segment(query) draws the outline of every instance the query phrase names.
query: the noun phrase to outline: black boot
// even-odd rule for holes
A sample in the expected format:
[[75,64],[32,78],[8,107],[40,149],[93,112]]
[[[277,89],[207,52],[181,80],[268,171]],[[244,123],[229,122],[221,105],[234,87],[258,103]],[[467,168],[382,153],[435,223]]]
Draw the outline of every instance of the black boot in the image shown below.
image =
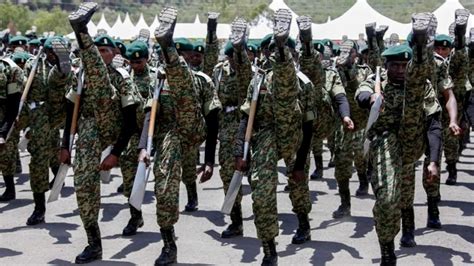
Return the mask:
[[196,211],[198,208],[197,209],[198,203],[198,199],[196,183],[194,181],[194,183],[190,185],[186,185],[187,194],[188,200],[188,202],[185,207],[185,211],[190,212]]
[[123,193],[124,191],[124,184],[123,183],[118,187],[117,188],[117,193]]
[[161,228],[160,230],[161,234],[164,244],[162,251],[159,257],[155,262],[155,265],[168,265],[172,264],[177,263],[177,247],[174,240],[173,228],[167,229],[165,229]]
[[264,257],[261,264],[263,266],[267,266],[278,265],[278,259],[275,243],[273,238],[272,240],[268,241],[263,241],[262,244],[264,253]]
[[448,172],[448,177],[446,181],[446,184],[449,185],[455,185],[457,181],[457,171],[456,162],[448,162],[447,165],[446,169]]
[[323,178],[323,160],[322,156],[319,155],[315,155],[314,157],[316,169],[314,171],[311,175],[311,180],[314,180]]
[[4,192],[0,197],[0,202],[7,202],[16,198],[15,188],[14,181],[14,177],[11,175],[6,175],[8,176],[4,176],[5,186],[6,188]]
[[349,190],[345,190],[341,191],[340,189],[339,193],[341,198],[341,204],[336,211],[333,212],[333,218],[337,219],[340,218],[341,218],[352,215],[351,214],[350,209],[351,209],[350,198],[350,192]]
[[138,210],[131,205],[129,205],[131,216],[131,217],[127,225],[123,230],[122,235],[125,236],[131,236],[136,234],[138,228],[142,227],[144,224],[143,218],[142,216],[142,212]]
[[44,217],[45,213],[45,194],[44,192],[42,193],[33,193],[33,195],[35,206],[34,210],[32,214],[28,219],[26,223],[28,226],[35,225],[46,222],[45,221]]
[[392,240],[391,242],[385,243],[378,243],[380,244],[381,252],[381,261],[380,265],[383,266],[394,266],[396,265],[396,261],[397,259],[394,250],[394,241]]
[[358,174],[359,182],[359,187],[356,192],[356,196],[367,196],[368,194],[368,178],[366,174],[364,173],[360,174]]
[[334,157],[334,153],[331,153],[331,155],[330,159],[328,163],[328,168],[335,167]]
[[165,61],[167,55],[166,50],[168,47],[172,47],[174,45],[173,40],[174,29],[176,24],[177,18],[177,9],[170,7],[166,7],[161,10],[158,18],[161,25],[156,29],[154,33],[156,41],[160,44],[164,57],[165,55]]
[[236,203],[235,202],[230,215],[232,223],[227,227],[227,229],[222,232],[221,237],[224,238],[231,238],[244,235],[243,234],[243,227],[242,214],[241,205]]
[[89,263],[93,261],[102,259],[102,252],[101,237],[100,230],[97,224],[96,225],[86,228],[86,230],[88,241],[88,245],[84,250],[84,251],[77,256],[76,255],[75,262],[77,264],[82,264]]
[[298,215],[297,213],[298,220],[298,224],[299,222],[298,228],[295,234],[292,239],[292,244],[302,244],[306,242],[307,241],[311,240],[311,234],[309,222],[308,214],[300,213]]
[[87,33],[87,25],[91,19],[93,15],[98,8],[98,4],[93,2],[84,2],[86,3],[81,3],[78,9],[70,14],[68,17],[71,26],[75,33]]
[[438,201],[438,197],[428,197],[428,212],[427,227],[430,228],[438,229],[442,227],[439,217]]
[[413,207],[408,207],[410,208],[403,209],[401,210],[402,218],[402,236],[400,241],[400,245],[403,247],[415,247],[416,243],[414,237],[415,222],[414,221],[414,211]]

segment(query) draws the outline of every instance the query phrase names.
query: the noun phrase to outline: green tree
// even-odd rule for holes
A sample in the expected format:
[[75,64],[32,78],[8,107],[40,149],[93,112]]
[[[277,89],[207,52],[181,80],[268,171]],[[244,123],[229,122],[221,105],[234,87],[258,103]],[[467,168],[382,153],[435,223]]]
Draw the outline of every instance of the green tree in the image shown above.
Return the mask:
[[16,30],[21,31],[23,34],[27,30],[31,28],[32,23],[30,13],[31,13],[25,6],[17,5],[13,5],[9,0],[5,3],[0,4],[0,29],[4,29],[8,27],[11,22],[15,25]]
[[68,18],[68,12],[62,11],[59,7],[55,7],[50,11],[41,10],[36,12],[34,22],[33,20],[33,25],[37,26],[38,34],[42,34],[44,32],[48,32],[53,31],[57,34],[65,35],[71,32],[72,30],[69,23]]

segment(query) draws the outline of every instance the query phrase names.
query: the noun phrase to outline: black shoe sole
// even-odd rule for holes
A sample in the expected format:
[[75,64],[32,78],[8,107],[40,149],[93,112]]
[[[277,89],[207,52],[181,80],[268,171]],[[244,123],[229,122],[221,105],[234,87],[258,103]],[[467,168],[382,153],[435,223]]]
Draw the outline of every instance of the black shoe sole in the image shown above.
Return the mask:
[[52,42],[52,47],[54,52],[58,58],[59,62],[59,66],[61,73],[69,73],[71,70],[70,58],[69,57],[70,54],[66,46],[60,40],[56,39],[55,38]]
[[102,260],[102,255],[98,256],[97,256],[88,260],[82,261],[81,260],[77,260],[77,259],[76,257],[75,264],[85,264],[90,263],[97,260]]
[[167,35],[171,33],[171,36],[173,33],[177,18],[177,9],[176,9],[172,7],[165,7],[160,13],[159,18],[160,26],[156,28],[156,29],[154,33],[155,38],[158,42],[163,39],[167,38],[166,34]]
[[274,39],[278,47],[278,43],[280,43],[284,44],[286,41],[289,35],[290,27],[291,25],[292,15],[290,11],[286,9],[278,9],[274,17]]
[[307,43],[312,41],[312,20],[310,17],[306,16],[301,16],[296,19],[300,33],[300,38],[302,41]]
[[231,30],[230,41],[231,41],[233,46],[236,47],[242,47],[243,43],[245,42],[246,36],[247,25],[246,21],[240,18],[237,18],[232,22],[231,26]]
[[294,244],[298,245],[303,244],[309,241],[311,241],[311,236],[306,237],[304,240],[296,240],[292,239],[292,244]]
[[71,24],[80,23],[84,18],[85,17],[89,17],[89,21],[98,8],[98,4],[93,2],[87,2],[81,4],[78,10],[72,13],[68,16],[68,18]]

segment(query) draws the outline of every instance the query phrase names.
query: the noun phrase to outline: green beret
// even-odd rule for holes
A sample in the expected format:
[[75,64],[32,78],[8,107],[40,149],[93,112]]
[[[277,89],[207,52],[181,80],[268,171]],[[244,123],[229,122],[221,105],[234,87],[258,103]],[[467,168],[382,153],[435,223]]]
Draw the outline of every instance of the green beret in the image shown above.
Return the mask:
[[52,49],[52,41],[54,40],[58,40],[64,43],[66,42],[61,37],[57,36],[52,36],[54,37],[50,37],[46,39],[43,45],[44,49]]
[[16,36],[12,37],[9,41],[9,45],[27,45],[27,44],[29,40],[29,39],[23,36]]
[[328,39],[323,39],[321,42],[326,46],[330,47],[333,51],[334,49],[334,45],[332,41]]
[[316,49],[318,52],[323,53],[324,53],[324,45],[321,41],[317,41],[315,40],[311,43],[313,43],[314,49]]
[[180,52],[189,51],[193,51],[194,47],[192,43],[186,38],[178,38],[174,40],[176,49]]
[[99,47],[104,46],[110,47],[112,48],[116,48],[115,42],[113,40],[110,36],[103,34],[104,35],[100,35],[94,39],[94,44]]
[[28,44],[28,45],[33,46],[38,46],[38,48],[41,44],[41,41],[38,39],[33,39],[29,41]]
[[232,57],[233,55],[233,46],[231,42],[229,40],[224,47],[224,54],[229,57]]
[[254,40],[249,40],[248,43],[249,46],[251,44],[257,48],[257,50],[260,50],[260,45],[261,41],[259,40],[258,40],[252,39]]
[[127,47],[126,52],[126,57],[131,60],[138,59],[144,59],[142,58],[148,59],[149,54],[148,47],[144,42],[137,40],[136,40]]
[[114,42],[115,46],[120,49],[120,53],[122,56],[126,56],[125,55],[127,51],[127,48],[123,41],[119,39],[115,39]]
[[202,53],[203,54],[205,50],[205,45],[203,41],[199,40],[193,43],[193,51],[200,53]]
[[[289,37],[286,44],[289,48],[295,49],[296,45],[296,41],[293,38]],[[269,48],[269,49],[273,49],[275,45],[275,43],[273,42],[271,42]]]
[[261,46],[259,47],[264,48],[269,46],[273,36],[273,34],[268,34],[261,40],[260,45]]
[[12,56],[12,60],[16,63],[26,63],[30,57],[29,53],[25,52],[15,52]]
[[249,51],[255,54],[258,52],[258,47],[255,43],[251,42],[250,42],[248,43],[247,44],[247,51]]
[[443,34],[438,34],[435,38],[434,42],[434,46],[438,46],[447,47],[451,48],[453,43],[453,41],[451,37],[447,35]]
[[387,49],[382,53],[382,57],[385,57],[386,62],[393,61],[408,61],[412,58],[413,52],[412,54],[412,49],[407,45],[400,45],[396,46],[393,46]]

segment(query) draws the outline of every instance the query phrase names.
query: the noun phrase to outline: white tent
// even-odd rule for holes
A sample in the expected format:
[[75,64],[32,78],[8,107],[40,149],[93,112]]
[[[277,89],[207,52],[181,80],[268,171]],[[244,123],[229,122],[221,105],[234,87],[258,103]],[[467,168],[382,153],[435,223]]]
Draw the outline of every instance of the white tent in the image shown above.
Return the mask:
[[142,29],[149,29],[149,27],[146,22],[144,18],[142,13],[141,13],[138,21],[136,25],[135,26],[136,30],[136,34],[138,34],[138,32]]
[[[440,34],[449,34],[449,25],[455,21],[455,10],[458,9],[464,9],[464,8],[461,3],[457,0],[447,0],[437,9],[432,13],[436,16],[436,17],[438,21],[437,33]],[[468,29],[471,22],[472,23],[473,23],[473,19],[470,18],[468,24]],[[466,31],[469,32],[469,29]]]
[[201,24],[200,19],[198,14],[197,13],[194,21],[195,24]]
[[298,28],[296,20],[296,18],[299,16],[287,6],[284,0],[272,0],[272,1],[269,6],[270,9],[274,11],[276,11],[279,9],[289,9],[292,15],[292,21],[290,30],[290,34],[292,37],[296,37],[297,36],[299,31]]
[[117,18],[111,29],[108,33],[111,37],[115,37],[114,38],[119,36],[120,30],[123,24],[120,13],[117,17]]
[[131,37],[137,36],[139,31],[132,22],[128,13],[127,12],[125,18],[121,27],[118,31],[118,36],[115,36],[120,38],[123,40],[129,40],[133,38]]
[[154,32],[157,27],[158,27],[160,23],[159,23],[157,15],[155,15],[154,19],[150,26],[149,27],[151,34],[152,36]]
[[319,39],[325,38],[334,39],[341,39],[341,35],[346,35],[351,39],[359,39],[359,33],[365,33],[365,25],[369,23],[375,22],[379,25],[386,25],[390,27],[386,35],[387,37],[392,33],[396,33],[402,36],[407,36],[411,29],[410,24],[403,24],[384,16],[372,8],[367,2],[367,0],[358,0],[352,7],[339,17],[325,24],[313,25],[313,37]]
[[[198,16],[194,23],[177,23],[175,28],[174,37],[196,38],[205,38],[207,33],[207,25],[199,22]],[[218,24],[218,29],[220,25],[221,24]]]
[[111,31],[111,27],[110,26],[107,22],[105,18],[105,16],[103,12],[100,19],[100,20],[97,25],[97,30],[101,30],[102,29],[106,31],[106,32],[110,32]]
[[263,15],[258,16],[251,25],[250,30],[249,39],[260,39],[262,38],[268,34],[273,32],[273,22]]

